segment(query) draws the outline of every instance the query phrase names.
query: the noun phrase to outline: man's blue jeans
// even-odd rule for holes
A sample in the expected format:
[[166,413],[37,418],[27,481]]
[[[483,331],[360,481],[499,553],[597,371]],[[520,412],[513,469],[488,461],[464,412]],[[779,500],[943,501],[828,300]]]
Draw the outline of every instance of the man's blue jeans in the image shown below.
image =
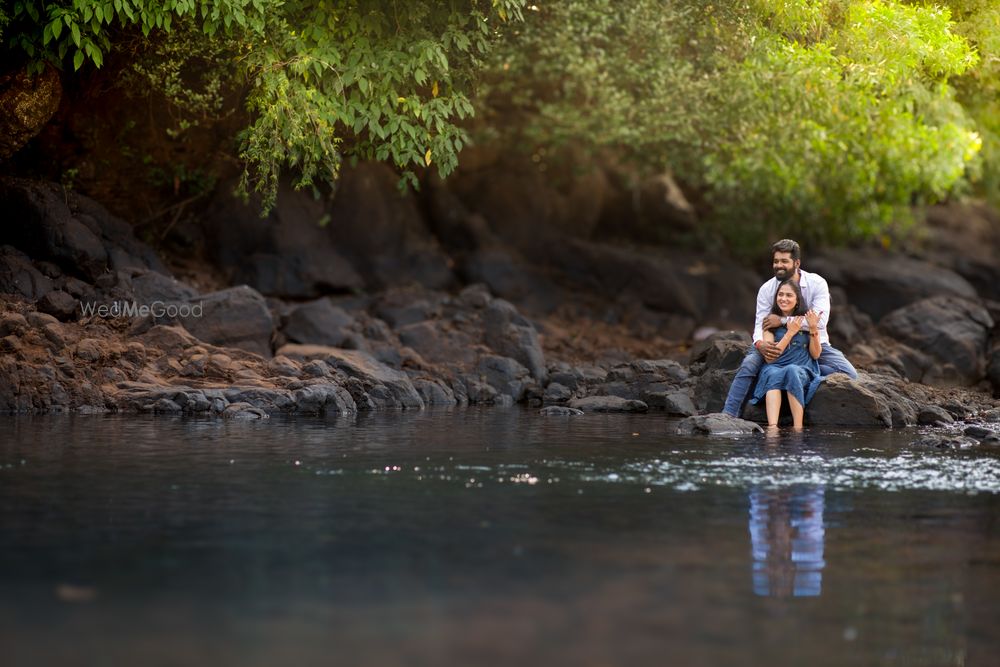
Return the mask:
[[[764,364],[764,359],[755,347],[751,346],[746,355],[732,383],[723,409],[724,413],[737,417],[741,415],[742,409],[754,381]],[[838,372],[847,374],[851,379],[857,379],[857,372],[853,366],[840,351],[828,344],[823,344],[819,362],[821,375],[825,376]]]

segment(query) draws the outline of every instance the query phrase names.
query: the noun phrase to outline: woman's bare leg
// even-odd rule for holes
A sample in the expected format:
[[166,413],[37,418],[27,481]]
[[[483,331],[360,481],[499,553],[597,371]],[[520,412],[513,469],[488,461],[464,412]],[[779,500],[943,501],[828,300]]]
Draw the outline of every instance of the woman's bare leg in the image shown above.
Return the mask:
[[798,429],[803,429],[804,413],[804,407],[790,391],[788,394],[788,399],[790,410],[793,420],[793,428]]
[[777,427],[779,418],[782,396],[782,390],[775,389],[767,392],[765,396],[765,405],[767,418],[769,427]]

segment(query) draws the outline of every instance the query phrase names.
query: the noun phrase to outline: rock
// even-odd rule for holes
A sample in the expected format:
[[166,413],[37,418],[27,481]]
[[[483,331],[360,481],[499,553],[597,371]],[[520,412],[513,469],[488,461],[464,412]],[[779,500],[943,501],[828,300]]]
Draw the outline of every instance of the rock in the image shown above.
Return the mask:
[[343,347],[351,333],[350,329],[355,323],[354,318],[341,308],[333,305],[325,298],[297,306],[288,316],[282,330],[289,342]]
[[21,339],[17,336],[10,335],[0,338],[0,351],[10,354],[15,354],[21,350],[22,346]]
[[578,409],[565,406],[548,406],[539,410],[539,414],[545,416],[576,416],[585,414],[583,410]]
[[1000,396],[1000,342],[994,344],[993,348],[988,358],[987,367],[987,377],[991,384],[993,389],[994,396]]
[[543,400],[545,404],[554,403],[564,403],[570,400],[573,396],[572,390],[565,386],[556,382],[551,382],[546,388],[543,396]]
[[456,298],[456,304],[460,307],[466,309],[475,309],[480,310],[488,306],[493,297],[488,286],[483,283],[475,283],[469,285],[461,290]]
[[982,426],[974,425],[970,425],[963,430],[963,434],[981,441],[991,436],[997,436],[999,432]]
[[569,407],[579,409],[585,412],[646,412],[649,408],[644,402],[636,400],[630,400],[615,396],[591,396],[589,397],[574,399],[569,402]]
[[687,417],[679,422],[676,429],[676,433],[682,435],[701,435],[734,436],[750,435],[763,432],[761,426],[753,422],[737,418],[720,412],[710,414]]
[[738,369],[752,344],[752,337],[747,332],[727,331],[714,334],[694,344],[689,352],[689,363],[693,368],[697,365],[701,372],[717,370],[729,371]]
[[459,403],[454,393],[451,389],[439,382],[429,379],[420,378],[413,380],[414,386],[427,406],[453,406]]
[[51,279],[40,272],[25,254],[10,246],[1,246],[0,251],[0,293],[15,294],[32,301],[37,300],[53,289],[53,283]]
[[296,409],[299,413],[312,414],[355,414],[357,410],[357,405],[348,390],[338,384],[324,383],[311,385],[298,389],[293,392]]
[[296,402],[292,392],[286,390],[263,386],[232,386],[222,390],[222,394],[230,404],[239,404],[244,403],[258,408],[268,415],[277,413],[294,411],[296,407]]
[[832,287],[840,287],[845,291],[850,302],[877,322],[890,313],[920,300],[941,295],[969,300],[977,298],[976,290],[968,281],[952,271],[927,262],[873,250],[851,250],[826,251],[822,257],[811,259],[805,269],[820,273]]
[[26,319],[30,326],[37,329],[41,329],[50,324],[59,324],[59,321],[51,315],[36,311],[31,311],[26,314]]
[[736,371],[718,370],[709,370],[701,375],[696,382],[694,390],[694,403],[700,412],[721,413]]
[[[378,386],[384,387],[395,406],[405,408],[424,408],[423,401],[407,375],[380,362],[367,352],[312,345],[287,344],[279,349],[277,353],[291,359],[306,360],[320,359],[326,362],[330,367],[358,380],[365,393],[371,393]],[[357,395],[352,391],[352,395],[357,402]]]
[[256,420],[267,419],[269,415],[263,410],[247,403],[230,403],[224,410],[222,414],[226,419],[241,420]]
[[330,223],[326,230],[337,250],[349,258],[369,286],[382,287],[413,282],[431,288],[447,288],[453,281],[449,259],[424,223],[414,198],[409,192],[403,193],[398,187],[399,177],[385,163],[363,162],[352,168],[346,167],[342,170],[336,196],[329,209]]
[[885,400],[868,388],[860,380],[851,380],[848,376],[841,374],[834,374],[826,377],[813,398],[806,408],[806,423],[815,426],[842,426],[891,428],[892,424],[891,412]]
[[501,356],[511,357],[525,366],[535,380],[542,384],[546,383],[547,373],[543,353],[537,332],[532,324],[521,315],[511,303],[496,298],[487,306],[484,313],[484,336],[486,344]]
[[476,364],[475,371],[481,380],[495,389],[500,394],[510,395],[515,402],[521,400],[530,375],[529,371],[516,360],[511,358],[495,355],[483,355]]
[[899,309],[886,316],[879,326],[886,334],[929,356],[934,361],[927,367],[921,368],[919,376],[909,376],[909,379],[927,384],[950,386],[971,386],[984,379],[986,371],[986,344],[994,322],[985,308],[971,301],[950,296],[939,296],[922,300]]
[[196,289],[171,277],[152,270],[143,272],[131,278],[131,285],[136,302],[140,305],[151,305],[157,302],[164,303],[179,303],[187,301],[196,297],[198,293]]
[[78,304],[77,300],[67,293],[60,290],[53,290],[39,299],[36,305],[39,311],[49,314],[64,322],[76,318]]
[[55,184],[35,182],[22,179],[7,179],[0,182],[0,205],[4,210],[6,218],[16,223],[9,228],[7,237],[12,244],[37,259],[51,260],[67,272],[80,275],[92,281],[107,270],[108,254],[99,236],[74,216],[63,188]]
[[932,405],[922,407],[917,416],[917,423],[921,425],[932,425],[936,426],[954,423],[954,419],[948,411],[940,407]]
[[392,328],[397,329],[412,324],[439,317],[441,313],[441,304],[444,298],[442,294],[433,292],[420,288],[401,289],[396,288],[385,291],[376,301],[374,305],[374,312],[376,316],[389,324]]
[[180,318],[181,325],[200,340],[221,347],[234,347],[258,354],[265,358],[271,358],[272,316],[262,295],[248,286],[244,285],[203,295],[191,303],[195,306],[201,305],[200,314]]
[[1000,302],[1000,267],[996,260],[1000,253],[1000,220],[996,208],[983,201],[970,200],[961,202],[951,201],[946,204],[929,207],[919,246],[905,248],[905,252],[920,255],[922,259],[954,271],[970,282],[981,297]]
[[992,408],[994,409],[989,409],[982,412],[977,415],[979,419],[985,422],[990,423],[996,423],[1000,422],[1000,408]]
[[957,450],[971,448],[980,444],[976,439],[964,436],[958,435],[938,433],[933,433],[924,435],[913,441],[910,446],[921,448],[930,448],[944,450]]
[[317,378],[328,377],[331,375],[331,371],[330,367],[326,362],[319,360],[313,360],[302,365],[301,370],[301,376]]
[[681,390],[675,390],[667,392],[655,392],[647,395],[647,404],[651,407],[662,408],[668,415],[677,416],[693,416],[698,412],[690,396],[685,392]]
[[63,328],[57,323],[51,323],[46,325],[42,329],[43,335],[48,343],[50,349],[57,352],[62,350],[66,345],[66,340]]
[[101,341],[93,338],[84,338],[76,345],[75,352],[76,357],[84,361],[93,363],[99,361],[105,356]]
[[247,284],[265,295],[289,299],[314,299],[332,292],[344,292],[364,288],[364,280],[348,259],[338,251],[336,237],[320,224],[327,216],[325,200],[316,199],[308,190],[295,190],[287,180],[279,183],[278,206],[265,218],[261,218],[258,203],[244,204],[232,195],[233,187],[223,186],[204,217],[208,253],[234,282]]
[[526,305],[539,312],[552,312],[564,301],[557,287],[543,274],[512,249],[498,245],[489,245],[460,256],[458,271],[465,282],[483,285],[494,295]]
[[5,313],[0,318],[0,336],[16,335],[19,336],[25,332],[29,327],[27,319],[19,313]]
[[445,322],[439,320],[414,323],[403,327],[398,331],[400,343],[411,348],[425,360],[430,363],[453,364],[460,364],[467,367],[475,363],[479,354],[476,343],[471,336],[463,331],[452,328]]
[[158,349],[171,356],[178,357],[188,348],[198,344],[198,340],[185,329],[178,326],[157,325],[140,335],[138,342],[142,344],[144,348],[151,348]]

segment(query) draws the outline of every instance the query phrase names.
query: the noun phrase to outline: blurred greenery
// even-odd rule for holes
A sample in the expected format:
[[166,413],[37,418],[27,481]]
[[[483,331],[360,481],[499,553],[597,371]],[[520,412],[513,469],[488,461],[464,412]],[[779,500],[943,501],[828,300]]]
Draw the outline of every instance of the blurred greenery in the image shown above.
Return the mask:
[[945,0],[940,4],[891,0],[566,0],[533,3],[523,0],[353,0],[306,2],[302,0],[66,0],[48,3],[20,0],[0,6],[0,33],[7,62],[19,59],[37,71],[50,62],[69,75],[119,55],[129,62],[120,75],[125,85],[156,86],[179,111],[178,132],[220,114],[228,93],[240,92],[250,121],[238,138],[245,192],[262,192],[265,209],[273,205],[281,170],[290,169],[301,186],[335,179],[344,158],[390,161],[414,187],[419,172],[430,167],[447,177],[470,139],[525,153],[572,151],[612,165],[627,165],[633,177],[671,172],[699,208],[703,234],[740,253],[779,233],[832,244],[888,236],[912,224],[915,207],[973,193],[1000,203],[1000,4],[992,0]]

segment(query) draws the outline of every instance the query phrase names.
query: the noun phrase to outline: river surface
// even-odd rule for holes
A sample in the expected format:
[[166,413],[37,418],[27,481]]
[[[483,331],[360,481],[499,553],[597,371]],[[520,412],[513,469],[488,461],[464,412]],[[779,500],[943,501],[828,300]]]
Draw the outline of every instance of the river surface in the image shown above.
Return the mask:
[[675,423],[660,416],[598,415],[556,419],[518,408],[372,414],[352,420],[273,419],[255,423],[177,418],[60,416],[0,418],[0,651],[4,665],[502,665],[868,665],[887,666],[1000,665],[1000,457],[969,452],[917,451],[909,444],[920,432],[819,430],[737,440],[671,435]]

